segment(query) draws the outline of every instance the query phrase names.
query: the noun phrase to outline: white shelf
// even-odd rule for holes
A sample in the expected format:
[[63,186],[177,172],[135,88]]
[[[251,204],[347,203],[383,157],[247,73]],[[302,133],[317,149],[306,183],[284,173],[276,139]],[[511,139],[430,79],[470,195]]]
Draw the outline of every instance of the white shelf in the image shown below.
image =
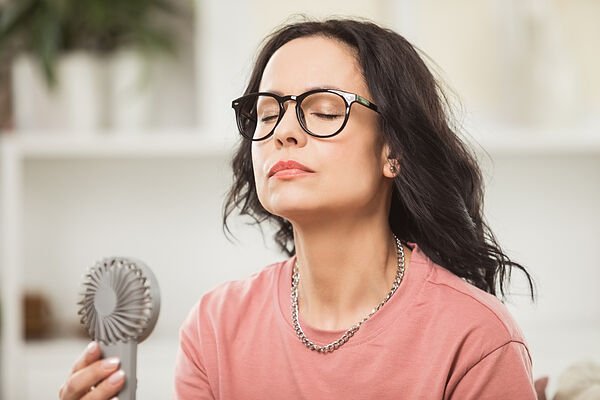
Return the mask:
[[103,158],[122,157],[128,158],[189,157],[227,156],[232,152],[237,139],[234,135],[219,137],[196,130],[140,133],[136,132],[84,132],[80,134],[51,132],[20,132],[4,133],[0,140],[3,146],[13,146],[19,155],[25,159]]
[[[510,128],[508,129],[497,129],[488,131],[493,133],[473,137],[476,143],[473,147],[478,151],[481,147],[492,155],[574,155],[583,154],[600,155],[600,128],[594,131],[590,129],[574,129],[570,131],[559,130],[545,131],[538,129]],[[467,137],[468,141],[472,141],[471,137]]]
[[[49,132],[5,132],[0,137],[0,143],[14,147],[20,157],[27,159],[62,159],[109,158],[162,158],[175,157],[180,158],[225,157],[230,156],[239,140],[235,133],[219,136],[197,129],[174,131],[140,132],[116,131],[71,133]],[[485,129],[486,134],[477,134],[481,129],[468,130],[465,139],[476,152],[484,150],[491,155],[592,155],[600,155],[600,129],[589,129],[576,128],[569,130],[545,130],[537,128],[513,127],[496,127]]]
[[[75,361],[80,355],[89,341],[84,339],[57,339],[41,341],[25,342],[23,349],[25,384],[23,389],[26,393],[25,399],[55,398],[50,396],[58,393],[58,389],[65,381]],[[151,336],[138,346],[137,359],[137,377],[138,381],[137,398],[142,399],[167,399],[172,398],[174,386],[174,366],[178,343],[177,336],[169,338]],[[48,368],[49,364],[53,368]]]

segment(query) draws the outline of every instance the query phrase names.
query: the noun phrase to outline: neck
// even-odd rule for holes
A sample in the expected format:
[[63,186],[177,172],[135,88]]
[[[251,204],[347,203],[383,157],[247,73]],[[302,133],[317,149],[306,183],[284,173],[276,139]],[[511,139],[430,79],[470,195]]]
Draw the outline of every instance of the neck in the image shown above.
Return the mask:
[[[329,223],[320,222],[311,226],[294,224],[294,236],[299,267],[300,283],[298,288],[300,315],[305,322],[314,327],[327,330],[345,330],[369,314],[372,309],[382,301],[391,288],[397,272],[397,264],[396,243],[386,219],[382,223],[369,218],[362,220],[353,216],[345,221],[339,218]],[[408,249],[405,249],[405,260],[407,258]]]

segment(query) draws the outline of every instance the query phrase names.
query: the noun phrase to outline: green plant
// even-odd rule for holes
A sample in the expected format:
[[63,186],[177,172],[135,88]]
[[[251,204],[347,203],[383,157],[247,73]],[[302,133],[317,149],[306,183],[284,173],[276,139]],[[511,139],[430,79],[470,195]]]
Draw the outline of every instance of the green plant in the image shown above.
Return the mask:
[[175,53],[175,42],[171,31],[160,23],[166,19],[181,17],[180,10],[174,6],[174,2],[167,0],[14,0],[0,7],[0,52],[7,52],[12,55],[24,52],[32,54],[38,61],[43,71],[49,86],[56,85],[56,62],[60,54],[76,50],[85,50],[101,53],[109,53],[124,46],[136,47],[147,53]]

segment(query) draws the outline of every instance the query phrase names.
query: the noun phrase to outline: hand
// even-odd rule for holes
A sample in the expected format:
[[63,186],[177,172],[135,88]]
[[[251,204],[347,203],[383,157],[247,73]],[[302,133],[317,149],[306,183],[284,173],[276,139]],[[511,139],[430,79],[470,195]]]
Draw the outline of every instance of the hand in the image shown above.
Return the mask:
[[64,400],[104,400],[113,399],[114,397],[124,385],[125,379],[123,371],[118,369],[120,362],[117,358],[109,358],[100,360],[101,354],[100,348],[96,342],[91,342],[87,347],[85,351],[76,362],[73,367],[70,375],[59,391],[59,399]]

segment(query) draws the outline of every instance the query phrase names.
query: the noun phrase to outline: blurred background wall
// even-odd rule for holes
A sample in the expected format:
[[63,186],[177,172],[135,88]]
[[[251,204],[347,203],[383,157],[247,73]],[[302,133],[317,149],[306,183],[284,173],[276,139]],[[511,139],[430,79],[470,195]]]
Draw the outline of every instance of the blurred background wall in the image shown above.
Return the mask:
[[[269,240],[269,227],[262,233],[239,218],[231,222],[237,241],[229,242],[222,233],[221,205],[231,180],[229,158],[237,139],[230,102],[243,91],[255,52],[264,36],[299,12],[317,18],[333,15],[367,18],[398,31],[429,56],[428,63],[447,86],[456,107],[456,116],[481,163],[486,179],[486,215],[501,244],[511,257],[528,267],[538,285],[538,303],[528,301],[521,275],[515,271],[509,306],[529,342],[534,361],[534,378],[549,374],[551,394],[561,371],[574,362],[586,358],[600,362],[600,263],[597,252],[600,233],[600,56],[596,49],[600,36],[600,3],[594,0],[451,0],[407,0],[275,2],[271,0],[174,2],[176,13],[152,8],[152,1],[135,0],[138,10],[149,8],[148,19],[135,18],[144,33],[135,40],[103,36],[107,25],[123,20],[126,27],[134,24],[126,9],[106,20],[89,19],[86,24],[68,28],[89,35],[85,44],[69,38],[70,48],[55,47],[55,58],[29,50],[36,39],[52,49],[51,30],[36,38],[0,30],[0,126],[3,130],[0,158],[0,269],[1,399],[38,399],[53,396],[87,342],[76,317],[82,276],[99,258],[112,255],[133,256],[144,260],[154,271],[162,287],[162,312],[154,334],[139,347],[139,399],[170,399],[179,324],[201,294],[225,280],[242,278],[283,257]],[[71,15],[45,10],[46,19],[69,26],[70,18],[81,22],[88,1],[78,0],[79,8]],[[4,29],[9,16],[37,3],[0,1]],[[52,69],[58,81],[52,92],[45,87]],[[29,27],[41,22],[22,18],[20,24]]]

